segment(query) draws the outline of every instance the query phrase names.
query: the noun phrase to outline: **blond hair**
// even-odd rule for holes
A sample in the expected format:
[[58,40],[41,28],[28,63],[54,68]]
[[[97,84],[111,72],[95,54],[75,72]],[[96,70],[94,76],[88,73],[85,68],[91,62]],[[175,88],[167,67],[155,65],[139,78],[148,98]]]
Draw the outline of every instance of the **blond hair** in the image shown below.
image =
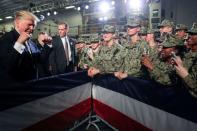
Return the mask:
[[39,23],[39,20],[37,16],[36,16],[32,13],[28,11],[22,10],[18,11],[15,13],[15,20],[18,19],[26,19],[33,20],[35,23],[35,25],[38,21]]

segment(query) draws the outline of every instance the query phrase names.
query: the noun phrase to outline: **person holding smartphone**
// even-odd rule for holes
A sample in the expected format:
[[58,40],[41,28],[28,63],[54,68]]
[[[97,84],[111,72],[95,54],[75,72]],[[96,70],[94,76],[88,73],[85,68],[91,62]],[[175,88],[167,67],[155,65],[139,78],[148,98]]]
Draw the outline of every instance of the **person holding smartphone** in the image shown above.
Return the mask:
[[174,60],[176,63],[176,67],[175,65],[176,72],[182,79],[185,84],[184,86],[185,86],[194,97],[197,97],[197,23],[194,23],[191,29],[191,30],[188,31],[189,35],[188,43],[187,43],[191,48],[190,52],[186,53],[184,58],[183,59],[182,61],[180,57],[175,57]]
[[156,51],[154,52],[149,53],[149,55],[143,57],[142,63],[148,70],[151,78],[160,83],[164,85],[172,86],[175,85],[180,84],[180,81],[176,74],[175,67],[177,63],[174,61],[174,57],[175,57],[180,54],[179,50],[183,45],[184,44],[180,42],[178,38],[177,40],[176,37],[170,36],[168,37],[170,38],[166,38],[162,43],[163,48],[162,48],[161,52],[157,53]]

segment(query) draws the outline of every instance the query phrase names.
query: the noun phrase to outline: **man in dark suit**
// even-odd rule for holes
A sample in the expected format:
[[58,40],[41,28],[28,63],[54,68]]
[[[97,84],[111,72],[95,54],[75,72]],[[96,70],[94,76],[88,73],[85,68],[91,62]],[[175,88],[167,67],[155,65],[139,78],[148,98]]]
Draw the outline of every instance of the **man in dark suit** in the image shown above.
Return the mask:
[[[14,25],[15,26],[13,30],[7,33],[3,36],[0,39],[0,70],[4,71],[3,72],[0,76],[4,78],[0,79],[1,80],[5,80],[6,78],[7,83],[10,81],[18,82],[19,81],[24,81],[33,79],[38,78],[38,74],[39,74],[37,66],[42,61],[46,60],[46,55],[42,54],[42,51],[38,49],[37,45],[32,41],[31,40],[31,35],[33,32],[34,28],[37,24],[38,18],[30,12],[26,11],[18,11],[15,16]],[[6,77],[3,76],[5,75]]]
[[52,69],[52,74],[60,74],[74,71],[75,65],[76,56],[75,55],[75,40],[71,38],[68,36],[69,28],[68,24],[63,22],[60,22],[58,25],[58,31],[59,35],[54,37],[52,42],[53,48],[50,58],[50,62]]

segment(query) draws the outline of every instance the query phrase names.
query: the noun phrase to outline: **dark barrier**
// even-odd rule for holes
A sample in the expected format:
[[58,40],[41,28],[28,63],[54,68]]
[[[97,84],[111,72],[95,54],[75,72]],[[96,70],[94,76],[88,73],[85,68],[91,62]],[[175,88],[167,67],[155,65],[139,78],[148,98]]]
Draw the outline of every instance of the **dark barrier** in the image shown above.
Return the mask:
[[92,86],[91,79],[87,77],[86,72],[78,72],[72,73],[59,75],[41,79],[18,84],[11,84],[4,86],[0,88],[0,130],[9,131],[29,130],[36,131],[41,131],[45,130],[50,131],[50,130],[54,131],[63,130],[68,127],[72,125],[72,123],[81,118],[87,116],[90,111],[91,107],[90,100],[91,94],[90,90]]
[[[123,130],[180,130],[186,130],[184,129],[192,130],[197,129],[197,99],[193,98],[186,89],[178,87],[166,87],[155,82],[132,77],[120,80],[111,75],[102,75],[98,76],[91,80],[87,75],[87,72],[78,72],[49,77],[20,84],[5,86],[0,88],[0,129],[6,130],[44,130],[48,129],[59,130],[64,128],[76,120],[87,115],[91,109],[91,94],[93,97],[94,111],[102,118],[118,129]],[[91,90],[92,86],[92,81],[93,79],[93,90]],[[170,123],[174,123],[171,126]]]
[[[132,119],[134,115],[134,120],[154,130],[162,130],[162,129],[155,128],[160,124],[159,121],[165,120],[167,124],[165,124],[159,126],[164,126],[164,125],[168,127],[172,126],[176,126],[176,118],[173,117],[175,116],[179,118],[186,120],[186,119],[192,123],[197,123],[197,99],[191,96],[187,90],[181,87],[175,87],[171,86],[167,87],[153,81],[146,80],[135,78],[130,77],[122,80],[118,80],[118,79],[111,75],[102,75],[96,77],[94,81],[95,88],[94,88],[96,96],[95,97],[95,109],[97,113],[98,113],[105,119],[112,122],[111,124],[116,127],[119,126],[119,129],[126,129],[124,120],[122,127],[116,124],[116,120],[120,119],[120,115],[119,118],[113,118],[116,113],[109,114],[114,111],[108,109],[104,110],[105,106],[109,106],[108,108],[116,109],[115,110],[127,115]],[[152,118],[148,118],[149,121],[154,121],[154,117],[156,119],[154,124],[152,123],[147,124],[146,120],[148,116]],[[182,126],[186,123],[184,122],[177,120],[177,125],[181,125],[182,122]],[[190,129],[189,123],[186,127],[180,130]],[[164,128],[163,130],[167,130],[169,128]],[[169,118],[165,117],[169,114]],[[179,130],[177,127],[174,129]],[[163,113],[157,113],[161,111]],[[172,125],[169,123],[175,123]],[[133,110],[138,110],[134,112]],[[104,106],[100,105],[104,104]],[[148,107],[148,109],[144,108]],[[151,112],[155,114],[151,114]],[[131,112],[133,111],[133,114]],[[193,129],[193,127],[190,128]]]

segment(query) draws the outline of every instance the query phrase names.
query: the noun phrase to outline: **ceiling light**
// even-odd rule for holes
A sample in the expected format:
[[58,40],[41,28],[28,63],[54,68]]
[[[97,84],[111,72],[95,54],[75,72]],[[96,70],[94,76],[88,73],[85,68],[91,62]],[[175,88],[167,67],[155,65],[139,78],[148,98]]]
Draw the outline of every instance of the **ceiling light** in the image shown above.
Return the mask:
[[108,12],[110,10],[110,6],[109,3],[105,2],[101,2],[103,3],[100,3],[99,8],[100,11],[104,13]]
[[57,11],[54,11],[53,14],[56,15],[57,15]]
[[105,21],[109,20],[108,19],[106,16],[102,19]]
[[89,9],[89,6],[87,5],[86,4],[85,9]]
[[48,11],[47,16],[50,16],[50,12],[49,13]]
[[44,20],[45,18],[45,16],[44,15],[40,15],[40,20]]
[[101,17],[100,16],[99,21],[103,21],[103,18]]
[[136,10],[140,10],[141,6],[141,4],[142,4],[140,0],[130,0],[130,4],[129,4],[132,9]]
[[76,7],[74,6],[69,6],[65,7],[65,9],[71,9]]
[[115,1],[112,1],[111,4],[114,5],[115,5]]
[[77,7],[77,10],[80,11],[82,9],[79,7]]
[[9,19],[14,18],[11,16],[8,16],[4,18]]

